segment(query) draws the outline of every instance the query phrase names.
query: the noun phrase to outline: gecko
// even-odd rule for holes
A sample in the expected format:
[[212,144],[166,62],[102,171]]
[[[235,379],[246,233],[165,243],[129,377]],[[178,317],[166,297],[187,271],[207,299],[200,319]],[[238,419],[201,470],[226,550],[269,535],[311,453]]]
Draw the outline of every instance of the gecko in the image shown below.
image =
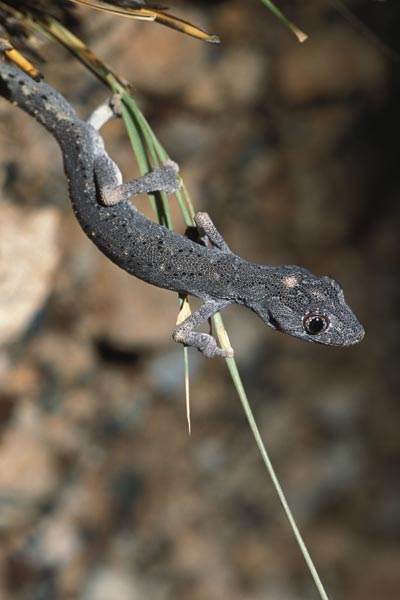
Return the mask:
[[233,348],[221,348],[213,335],[194,330],[217,312],[231,304],[243,305],[257,314],[269,327],[303,340],[334,346],[350,346],[363,340],[364,329],[346,302],[341,285],[329,276],[317,276],[305,268],[293,265],[269,266],[252,263],[233,253],[206,212],[197,213],[194,219],[201,239],[197,242],[168,229],[143,215],[128,198],[139,194],[157,191],[172,193],[180,186],[176,168],[170,164],[156,168],[139,178],[123,183],[121,172],[106,150],[100,129],[116,112],[110,104],[103,105],[86,121],[82,120],[63,96],[44,82],[37,82],[21,71],[0,61],[0,95],[32,116],[54,136],[61,149],[73,210],[82,229],[103,254],[125,271],[154,286],[199,298],[202,305],[174,329],[172,336],[175,341],[196,348],[209,358],[233,356]]

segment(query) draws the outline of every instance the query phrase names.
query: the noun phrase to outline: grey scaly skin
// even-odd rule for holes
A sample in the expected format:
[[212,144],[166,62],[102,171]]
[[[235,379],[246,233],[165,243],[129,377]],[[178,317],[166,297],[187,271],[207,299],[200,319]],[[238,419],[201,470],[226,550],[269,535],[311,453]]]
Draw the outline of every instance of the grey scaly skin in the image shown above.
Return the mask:
[[329,277],[318,277],[302,267],[288,265],[277,267],[259,265],[247,261],[232,253],[206,213],[196,214],[196,224],[201,234],[211,242],[211,247],[194,242],[150,220],[137,210],[127,198],[140,193],[161,190],[171,193],[178,187],[176,170],[170,165],[155,170],[145,176],[124,184],[119,169],[106,152],[102,138],[98,130],[113,113],[103,107],[97,110],[88,122],[82,121],[65,99],[48,85],[36,82],[19,70],[0,62],[0,95],[23,109],[49,130],[61,147],[73,210],[84,232],[110,260],[129,273],[153,285],[170,290],[195,296],[203,301],[202,306],[173,331],[174,340],[197,348],[208,357],[231,356],[234,350],[220,348],[212,335],[193,331],[197,326],[228,305],[234,303],[244,305],[258,314],[265,323],[275,329],[301,339],[336,346],[349,346],[362,340],[365,331],[346,303],[340,285]]

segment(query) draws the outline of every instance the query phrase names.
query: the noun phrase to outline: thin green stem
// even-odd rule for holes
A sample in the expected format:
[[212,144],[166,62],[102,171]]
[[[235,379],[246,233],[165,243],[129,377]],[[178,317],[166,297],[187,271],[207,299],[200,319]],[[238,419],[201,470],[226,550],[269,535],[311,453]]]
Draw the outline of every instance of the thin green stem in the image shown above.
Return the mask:
[[[328,600],[327,594],[299,530],[275,471],[271,462],[255,420],[234,358],[226,358],[226,363],[243,408],[263,461],[273,484],[301,552],[313,578],[314,582],[322,600]],[[224,327],[221,315],[218,313],[212,317],[220,342],[224,342],[219,332],[224,331]]]
[[290,21],[287,18],[278,8],[271,0],[260,0],[274,15],[276,17],[287,27],[288,27],[296,37],[300,43],[304,42],[308,36],[295,25]]

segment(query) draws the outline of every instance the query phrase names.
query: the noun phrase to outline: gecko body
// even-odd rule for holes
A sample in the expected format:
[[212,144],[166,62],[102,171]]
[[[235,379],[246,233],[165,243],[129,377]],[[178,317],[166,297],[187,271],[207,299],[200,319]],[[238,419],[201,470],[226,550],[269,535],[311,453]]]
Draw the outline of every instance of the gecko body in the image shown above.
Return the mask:
[[81,120],[63,96],[44,83],[34,81],[28,76],[13,67],[0,62],[0,94],[31,115],[54,136],[61,148],[73,210],[84,232],[109,259],[129,273],[153,285],[169,290],[196,296],[203,301],[201,307],[176,328],[173,334],[174,340],[197,348],[209,357],[232,355],[232,350],[219,348],[213,336],[193,331],[197,326],[219,310],[232,303],[241,304],[257,313],[267,325],[298,338],[336,346],[348,346],[361,341],[365,331],[345,301],[340,284],[328,277],[318,277],[302,267],[291,265],[276,267],[254,264],[236,255],[230,250],[206,213],[198,213],[195,220],[199,231],[209,239],[213,247],[208,247],[169,230],[146,217],[127,199],[131,196],[161,189],[170,194],[179,186],[175,170],[169,166],[157,169],[140,178],[124,184],[117,166],[108,155],[97,126],[105,122],[96,123],[96,117],[86,122]]

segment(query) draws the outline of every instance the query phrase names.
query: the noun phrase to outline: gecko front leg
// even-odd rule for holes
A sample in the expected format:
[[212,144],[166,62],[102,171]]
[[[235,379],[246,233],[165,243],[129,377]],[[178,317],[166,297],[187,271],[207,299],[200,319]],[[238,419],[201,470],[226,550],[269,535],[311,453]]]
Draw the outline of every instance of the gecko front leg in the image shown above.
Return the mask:
[[[231,302],[224,300],[207,299],[199,309],[177,326],[173,333],[173,340],[196,348],[200,351],[208,358],[213,358],[217,356],[226,357],[232,357],[234,353],[233,348],[225,349],[219,347],[215,338],[209,334],[197,332],[193,330]],[[226,253],[232,253],[230,249],[217,229],[207,212],[199,212],[195,215],[194,220],[202,240],[206,243],[208,241],[220,251]]]
[[217,247],[221,252],[233,254],[231,250],[217,229],[207,212],[197,212],[194,218],[197,228],[202,238],[206,236],[213,246]]
[[218,356],[225,357],[232,357],[234,352],[232,348],[226,350],[219,347],[213,335],[192,331],[197,327],[212,316],[217,312],[229,304],[230,301],[209,299],[205,301],[202,306],[175,328],[172,336],[175,341],[196,348],[200,351],[208,358],[213,358]]

